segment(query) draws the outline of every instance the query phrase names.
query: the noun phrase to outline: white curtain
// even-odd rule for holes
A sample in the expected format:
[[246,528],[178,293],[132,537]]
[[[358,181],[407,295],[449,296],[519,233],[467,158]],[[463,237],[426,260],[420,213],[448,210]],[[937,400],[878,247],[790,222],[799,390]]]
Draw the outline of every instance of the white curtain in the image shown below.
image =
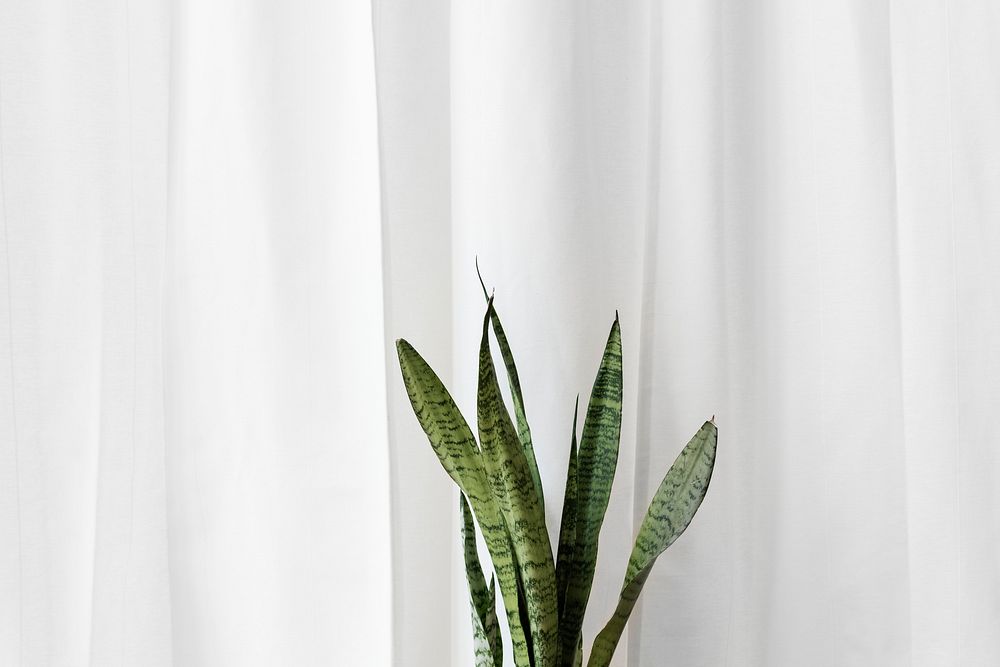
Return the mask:
[[160,666],[387,665],[391,663],[391,566],[377,122],[371,8],[366,3],[115,2],[0,3],[0,106],[4,251],[0,373],[0,666]]
[[556,531],[575,396],[586,401],[613,312],[622,314],[626,380],[621,455],[585,632],[589,643],[614,606],[632,539],[654,488],[684,442],[713,413],[720,428],[719,459],[709,496],[689,530],[658,562],[616,658],[619,666],[1000,665],[1000,441],[990,428],[1000,400],[1000,6],[987,0],[684,2],[182,1],[14,2],[0,2],[0,639],[1,665],[471,665],[470,621],[455,520],[457,497],[414,420],[398,377],[392,342],[404,336],[428,358],[470,417],[474,414],[475,356],[484,305],[473,265],[477,255],[515,349],[545,488],[550,529]]

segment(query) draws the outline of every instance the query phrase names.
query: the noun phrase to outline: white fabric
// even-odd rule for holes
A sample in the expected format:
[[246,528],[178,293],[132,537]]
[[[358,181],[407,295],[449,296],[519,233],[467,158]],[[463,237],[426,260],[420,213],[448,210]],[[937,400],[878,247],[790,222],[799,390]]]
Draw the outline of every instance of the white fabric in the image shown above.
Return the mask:
[[988,0],[684,2],[268,2],[100,2],[0,4],[0,665],[470,665],[470,621],[454,514],[457,498],[413,418],[395,367],[394,338],[405,337],[430,360],[471,418],[483,302],[473,264],[477,254],[516,353],[555,534],[575,395],[585,404],[615,308],[622,314],[626,381],[621,457],[585,632],[589,642],[613,609],[632,538],[654,488],[685,440],[713,413],[720,428],[720,456],[710,494],[691,528],[658,562],[616,658],[616,666],[981,666],[1000,664],[1000,459],[991,421],[1000,400],[1000,11]]
[[34,3],[0,3],[0,107],[4,241],[0,379],[0,664],[34,666],[388,665],[391,651],[391,566],[375,72],[370,6],[363,3],[140,3],[115,1],[43,7]]

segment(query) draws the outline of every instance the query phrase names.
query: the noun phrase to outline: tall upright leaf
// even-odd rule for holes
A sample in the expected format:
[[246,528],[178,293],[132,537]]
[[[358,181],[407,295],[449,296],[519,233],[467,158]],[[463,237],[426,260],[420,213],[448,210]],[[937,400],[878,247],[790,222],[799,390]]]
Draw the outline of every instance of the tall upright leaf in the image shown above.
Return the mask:
[[[517,562],[517,554],[511,541],[510,549],[513,556],[515,566],[517,583],[517,601],[520,621],[522,628],[530,628],[530,622],[522,572],[521,568]],[[525,636],[528,654],[531,656],[531,664],[535,666],[535,654],[532,634],[526,631]],[[507,534],[510,535],[509,529]]]
[[[499,346],[505,367],[517,424],[517,430],[539,499],[544,511],[544,493],[533,447],[530,429],[526,416],[522,392],[518,373],[507,338],[494,304],[494,308],[491,317],[492,327]],[[485,297],[488,303],[490,298],[480,273],[477,260],[476,267],[480,282]]]
[[555,667],[559,650],[558,633],[558,616],[554,566],[551,547],[542,509],[524,452],[501,396],[489,344],[489,324],[493,309],[491,299],[483,323],[480,353],[477,411],[480,442],[487,475],[506,521],[522,580],[536,667]]
[[574,415],[566,485],[564,495],[560,526],[559,541],[557,550],[556,571],[559,615],[563,616],[566,602],[565,598],[573,561],[573,551],[575,542],[577,501],[577,424],[579,397],[577,398]]
[[590,398],[578,454],[577,489],[577,514],[573,555],[573,566],[567,587],[565,606],[560,620],[562,665],[572,667],[592,586],[596,564],[599,534],[607,508],[618,459],[622,402],[622,357],[620,324],[616,313]]
[[487,638],[490,642],[494,658],[494,662],[497,667],[502,667],[503,661],[503,643],[496,611],[496,594],[495,577],[491,576],[489,587],[489,599],[488,610],[484,622],[484,628]]
[[475,646],[476,667],[502,667],[503,651],[495,615],[495,597],[487,586],[479,558],[472,512],[464,495],[459,493],[462,521],[462,534],[466,575],[469,588]]
[[518,602],[518,574],[505,521],[499,502],[487,477],[481,454],[471,430],[451,396],[436,374],[414,348],[401,338],[396,344],[403,379],[415,414],[444,468],[468,498],[486,542],[500,587],[510,630],[515,663],[516,667],[532,667],[526,636],[526,628],[522,625]]
[[613,616],[595,640],[587,667],[607,667],[644,584],[658,556],[676,540],[688,526],[706,494],[713,473],[717,442],[717,430],[713,422],[705,423],[678,456],[658,488],[640,528],[629,562],[619,602]]

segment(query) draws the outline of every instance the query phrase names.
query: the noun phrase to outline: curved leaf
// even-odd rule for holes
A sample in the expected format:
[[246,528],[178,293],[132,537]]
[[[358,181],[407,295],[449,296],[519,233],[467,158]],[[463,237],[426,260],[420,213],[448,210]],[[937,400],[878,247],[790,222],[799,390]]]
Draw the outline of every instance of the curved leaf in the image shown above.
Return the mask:
[[508,527],[522,581],[533,648],[535,667],[553,667],[557,664],[558,646],[558,618],[554,563],[544,516],[524,452],[502,400],[489,345],[489,325],[493,309],[490,300],[483,323],[479,369],[479,392],[477,406],[479,436],[487,475]]
[[612,618],[596,638],[587,667],[607,667],[644,584],[658,556],[684,532],[698,509],[707,491],[714,467],[717,441],[717,429],[710,420],[704,424],[679,455],[661,483],[642,522],[628,566],[618,606]]
[[517,570],[506,525],[499,504],[487,477],[481,454],[471,430],[443,383],[416,350],[401,338],[397,343],[401,372],[415,414],[444,468],[468,498],[489,550],[495,573],[500,586],[510,630],[516,667],[530,667],[531,660],[524,627],[521,622],[519,610]]
[[580,640],[582,625],[592,586],[597,557],[599,535],[608,504],[618,458],[622,401],[622,356],[620,326],[617,315],[611,328],[600,367],[592,391],[584,424],[578,455],[577,488],[577,511],[573,565],[567,588],[563,613],[560,618],[562,662],[566,667],[572,667],[576,647]]
[[469,426],[451,396],[438,376],[417,351],[405,339],[398,339],[396,345],[402,376],[412,408],[434,451],[445,470],[472,502],[489,500],[492,496],[475,438]]

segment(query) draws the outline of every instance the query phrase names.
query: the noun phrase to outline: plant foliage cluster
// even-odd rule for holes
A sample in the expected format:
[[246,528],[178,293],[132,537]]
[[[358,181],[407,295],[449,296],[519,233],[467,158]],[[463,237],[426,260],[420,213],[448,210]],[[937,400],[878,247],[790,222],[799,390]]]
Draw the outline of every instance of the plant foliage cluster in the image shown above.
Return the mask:
[[[618,458],[622,408],[622,346],[618,315],[612,325],[577,442],[577,409],[574,413],[567,477],[557,547],[554,553],[545,520],[544,497],[516,366],[492,297],[488,297],[479,354],[477,410],[478,440],[439,377],[407,341],[397,340],[397,350],[403,379],[415,414],[441,464],[459,488],[466,571],[470,595],[477,667],[502,667],[503,645],[497,614],[497,586],[507,619],[516,667],[581,667],[584,659],[582,626],[596,567],[599,535],[607,508]],[[706,421],[678,456],[653,497],[631,554],[616,610],[593,642],[587,666],[607,667],[656,558],[685,531],[706,494],[714,466],[717,437],[715,423]],[[513,420],[504,404],[490,348],[491,328],[502,356],[514,410]],[[493,572],[487,585],[476,544],[476,523],[488,548]]]

